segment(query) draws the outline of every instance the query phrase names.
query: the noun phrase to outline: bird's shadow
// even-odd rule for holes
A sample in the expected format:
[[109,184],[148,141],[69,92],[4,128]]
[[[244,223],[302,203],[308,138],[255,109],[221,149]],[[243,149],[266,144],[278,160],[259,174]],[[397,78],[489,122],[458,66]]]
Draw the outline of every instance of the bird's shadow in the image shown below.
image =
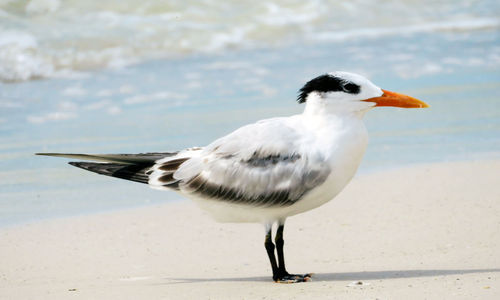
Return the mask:
[[[480,273],[485,273],[500,272],[500,268],[494,268],[490,269],[444,269],[422,270],[402,270],[380,271],[353,272],[337,273],[313,273],[313,281],[325,282],[326,281],[350,281],[373,280],[393,279],[426,277],[441,276],[458,275]],[[220,278],[163,278],[169,282],[163,284],[199,283],[208,282],[270,282],[270,276],[263,277],[242,277]]]

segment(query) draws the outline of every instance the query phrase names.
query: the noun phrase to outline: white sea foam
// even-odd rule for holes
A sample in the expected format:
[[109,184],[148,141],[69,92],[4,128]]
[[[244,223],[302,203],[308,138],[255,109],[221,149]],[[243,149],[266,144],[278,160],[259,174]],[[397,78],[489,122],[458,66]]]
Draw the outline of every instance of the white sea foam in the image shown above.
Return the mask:
[[111,115],[117,115],[121,113],[122,111],[122,109],[118,106],[111,106],[107,108],[106,112]]
[[87,91],[80,86],[70,86],[61,91],[61,95],[73,97],[81,97],[87,95]]
[[26,13],[31,15],[53,13],[59,8],[61,4],[59,0],[30,0],[26,6]]
[[263,2],[230,0],[222,2],[211,0],[200,2],[173,0],[167,2],[152,0],[130,0],[114,1],[80,0],[67,1],[53,0],[9,1],[0,1],[0,81],[20,81],[43,77],[78,76],[82,71],[98,68],[122,68],[132,64],[155,58],[169,58],[202,53],[218,53],[222,51],[279,46],[299,41],[317,42],[322,41],[335,42],[363,38],[374,38],[390,35],[402,35],[419,32],[484,30],[500,28],[500,22],[497,17],[500,4],[494,0],[484,0],[473,5],[467,0],[445,0],[438,3],[430,0],[389,2],[380,0],[370,1],[341,2],[332,0],[294,1],[277,0]]
[[70,101],[66,100],[58,103],[56,108],[51,111],[46,112],[37,114],[31,114],[26,117],[26,120],[30,123],[36,124],[40,124],[48,122],[52,122],[63,121],[76,118],[78,117],[79,110],[79,106],[77,103]]
[[422,32],[445,31],[463,31],[485,29],[491,29],[500,27],[500,19],[474,19],[455,21],[434,22],[428,23],[397,27],[386,27],[364,28],[357,29],[326,32],[320,32],[314,35],[312,39],[323,41],[338,41],[356,38],[375,38],[390,35],[401,35]]
[[102,100],[91,103],[85,106],[84,109],[89,110],[100,110],[111,105],[111,101],[107,99],[103,100]]
[[416,78],[424,75],[428,75],[446,72],[447,70],[442,66],[438,64],[429,62],[423,64],[418,68],[416,68],[412,65],[396,65],[394,68],[395,73],[399,75],[400,77],[405,79],[412,78]]
[[61,111],[55,111],[57,112],[53,112],[40,115],[33,115],[27,116],[27,121],[31,123],[37,124],[44,123],[50,121],[58,121],[72,119],[77,117],[77,115],[75,112]]
[[53,65],[49,60],[38,52],[38,44],[34,36],[24,32],[18,31],[5,31],[0,33],[0,80],[9,81],[27,80],[33,78],[50,76],[53,72]]
[[139,104],[156,101],[165,100],[177,100],[186,99],[188,95],[181,94],[177,94],[169,92],[163,91],[164,92],[160,92],[149,94],[143,94],[125,98],[122,102],[127,105]]
[[0,99],[0,108],[20,108],[24,107],[24,104],[10,100],[4,99]]

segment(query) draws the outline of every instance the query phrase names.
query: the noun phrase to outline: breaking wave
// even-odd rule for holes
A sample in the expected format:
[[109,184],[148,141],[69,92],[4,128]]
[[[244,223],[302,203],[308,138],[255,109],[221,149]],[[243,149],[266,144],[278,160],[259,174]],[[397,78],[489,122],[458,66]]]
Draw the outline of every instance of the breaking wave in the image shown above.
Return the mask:
[[497,17],[500,5],[491,0],[486,1],[446,0],[437,4],[433,1],[403,1],[397,2],[360,0],[341,3],[333,0],[291,1],[279,0],[262,2],[248,1],[218,1],[214,0],[196,1],[171,0],[167,1],[147,0],[98,1],[94,0],[38,0],[24,1],[0,0],[0,80],[10,82],[47,77],[77,76],[84,71],[99,68],[119,68],[150,59],[163,58],[173,59],[184,56],[209,54],[246,49],[277,47],[299,41],[312,42],[333,42],[361,38],[376,38],[382,36],[431,31],[439,31],[499,29],[500,23]]

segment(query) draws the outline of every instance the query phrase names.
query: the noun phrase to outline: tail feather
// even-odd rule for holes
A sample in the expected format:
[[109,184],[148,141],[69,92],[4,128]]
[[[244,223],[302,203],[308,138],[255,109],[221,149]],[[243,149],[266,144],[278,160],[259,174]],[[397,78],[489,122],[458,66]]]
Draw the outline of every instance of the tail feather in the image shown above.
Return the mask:
[[[149,178],[153,171],[152,168],[158,161],[167,158],[176,156],[179,152],[157,152],[153,153],[127,154],[85,154],[63,153],[36,153],[36,155],[71,158],[94,161],[99,162],[69,162],[70,165],[99,174],[129,180],[145,184],[149,184]],[[171,180],[163,185],[166,187],[176,189],[178,188],[178,180]],[[178,166],[188,158],[174,159],[171,165]]]
[[166,152],[160,153],[156,152],[154,153],[126,154],[85,154],[63,153],[35,153],[38,155],[69,158],[96,161],[116,163],[127,164],[151,164],[158,160],[168,157],[173,156],[179,152]]
[[149,176],[145,173],[150,169],[151,165],[140,164],[142,165],[121,164],[115,163],[102,163],[80,162],[69,162],[69,164],[92,172],[103,175],[110,176],[133,181],[147,184],[149,180]]

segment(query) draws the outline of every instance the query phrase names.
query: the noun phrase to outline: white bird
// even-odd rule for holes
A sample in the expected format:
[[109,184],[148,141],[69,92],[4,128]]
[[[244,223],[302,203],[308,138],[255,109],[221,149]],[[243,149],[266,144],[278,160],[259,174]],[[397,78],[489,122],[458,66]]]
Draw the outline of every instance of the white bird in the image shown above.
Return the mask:
[[[191,148],[171,153],[120,154],[102,155],[43,153],[37,154],[106,162],[102,163],[86,162],[71,162],[69,164],[97,173],[148,184],[155,189],[173,190],[191,199],[220,222],[255,222],[264,224],[266,229],[265,245],[272,269],[274,281],[288,283],[308,281],[312,274],[293,275],[286,271],[283,250],[283,231],[286,218],[318,207],[334,198],[348,183],[355,174],[367,147],[368,138],[363,119],[364,114],[375,106],[392,106],[408,108],[429,107],[426,103],[408,96],[383,90],[362,76],[346,72],[333,72],[316,77],[305,84],[299,91],[298,102],[306,105],[302,114],[263,120],[244,126],[204,147]],[[272,225],[278,223],[274,245],[272,241]]]

